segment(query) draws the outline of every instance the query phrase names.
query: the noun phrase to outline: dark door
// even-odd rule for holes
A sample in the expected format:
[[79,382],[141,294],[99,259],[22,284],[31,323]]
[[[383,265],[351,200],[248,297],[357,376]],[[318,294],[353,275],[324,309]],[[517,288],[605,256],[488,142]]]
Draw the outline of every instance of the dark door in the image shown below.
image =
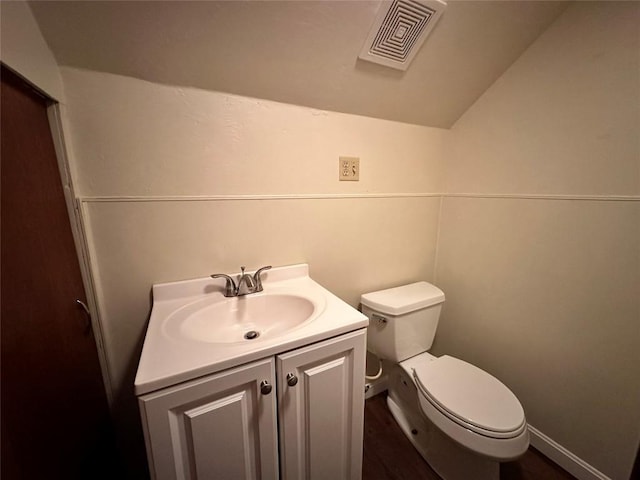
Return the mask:
[[1,473],[3,479],[70,479],[115,478],[118,462],[113,445],[108,408],[94,339],[87,316],[76,300],[86,301],[46,110],[49,102],[3,65],[1,72],[1,246],[1,380]]

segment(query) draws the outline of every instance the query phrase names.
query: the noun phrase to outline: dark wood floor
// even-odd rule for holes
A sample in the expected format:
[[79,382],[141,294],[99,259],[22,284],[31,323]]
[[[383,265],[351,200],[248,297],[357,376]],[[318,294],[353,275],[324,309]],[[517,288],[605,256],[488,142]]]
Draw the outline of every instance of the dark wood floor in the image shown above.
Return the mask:
[[[381,394],[366,400],[365,409],[363,480],[411,480],[415,479],[436,480],[442,480],[428,465],[405,436],[393,418],[386,405],[386,394]],[[500,480],[576,480],[574,477],[553,463],[533,448],[529,448],[525,455],[517,461],[501,464]]]

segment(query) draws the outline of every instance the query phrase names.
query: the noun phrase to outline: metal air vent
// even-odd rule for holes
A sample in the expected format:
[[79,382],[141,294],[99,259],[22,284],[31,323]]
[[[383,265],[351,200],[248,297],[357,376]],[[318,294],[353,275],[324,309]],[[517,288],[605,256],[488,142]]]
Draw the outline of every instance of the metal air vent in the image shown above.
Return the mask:
[[384,2],[370,31],[359,57],[360,59],[376,63],[400,70],[406,70],[414,57],[446,7],[446,3],[440,0],[395,0],[391,2]]

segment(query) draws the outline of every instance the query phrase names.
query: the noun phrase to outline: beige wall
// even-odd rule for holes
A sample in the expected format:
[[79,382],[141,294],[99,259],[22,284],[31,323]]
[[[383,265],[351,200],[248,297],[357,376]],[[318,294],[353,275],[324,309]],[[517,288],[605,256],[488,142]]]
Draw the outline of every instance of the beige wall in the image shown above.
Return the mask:
[[640,105],[639,7],[637,2],[575,2],[464,115],[453,128],[456,156],[447,163],[446,187],[448,192],[585,195],[640,195],[639,135]]
[[448,295],[434,348],[437,354],[449,352],[487,369],[511,386],[524,404],[530,424],[614,480],[628,479],[640,438],[640,102],[640,38],[638,31],[640,4],[633,2],[578,2],[572,5],[452,128],[454,153],[446,165],[447,196],[443,199],[437,260],[436,282]]
[[[449,131],[335,113],[212,92],[169,87],[113,75],[62,68],[67,100],[64,111],[68,127],[71,162],[86,226],[109,371],[120,423],[137,421],[132,384],[151,306],[150,291],[154,283],[206,276],[216,272],[236,272],[242,264],[251,270],[266,264],[281,265],[309,262],[312,277],[355,307],[362,292],[433,276],[441,189],[441,165],[447,154]],[[338,182],[338,156],[360,156],[360,182]]]
[[0,19],[1,25],[0,60],[57,101],[64,99],[63,86],[57,63],[43,37],[30,9],[25,1],[19,1],[6,1],[0,2]]
[[[354,194],[439,192],[441,188],[441,160],[450,131],[319,110],[245,97],[187,88],[170,87],[125,77],[67,68],[61,68],[67,89],[79,195],[88,197],[103,196],[229,195]],[[360,182],[338,182],[338,157],[342,156],[361,156]]]

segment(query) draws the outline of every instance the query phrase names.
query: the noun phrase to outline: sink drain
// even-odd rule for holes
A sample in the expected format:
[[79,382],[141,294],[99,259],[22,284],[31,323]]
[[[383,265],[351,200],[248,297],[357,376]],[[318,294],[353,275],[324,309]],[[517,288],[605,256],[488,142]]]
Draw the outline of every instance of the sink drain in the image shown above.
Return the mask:
[[248,332],[244,334],[244,338],[248,340],[252,340],[257,338],[259,336],[259,332],[255,331],[248,331]]

